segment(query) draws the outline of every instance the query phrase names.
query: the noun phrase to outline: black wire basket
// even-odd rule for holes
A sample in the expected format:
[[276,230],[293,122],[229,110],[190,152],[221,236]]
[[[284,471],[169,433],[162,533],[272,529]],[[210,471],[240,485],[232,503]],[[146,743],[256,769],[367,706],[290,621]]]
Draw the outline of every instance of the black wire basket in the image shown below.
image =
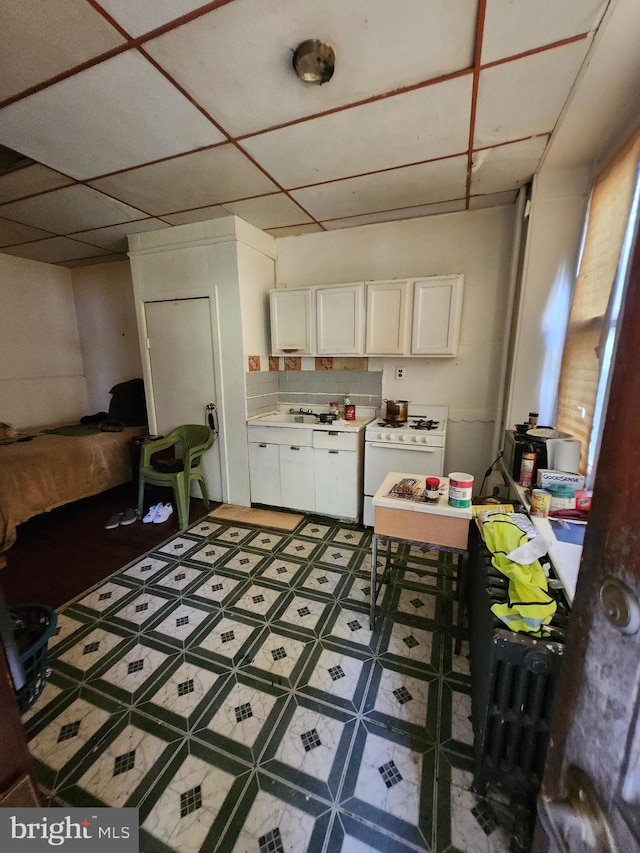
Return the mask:
[[33,705],[43,691],[47,677],[47,653],[48,641],[57,628],[57,615],[55,611],[43,605],[25,604],[8,607],[15,645],[25,676],[25,684],[15,692],[20,712],[24,713]]

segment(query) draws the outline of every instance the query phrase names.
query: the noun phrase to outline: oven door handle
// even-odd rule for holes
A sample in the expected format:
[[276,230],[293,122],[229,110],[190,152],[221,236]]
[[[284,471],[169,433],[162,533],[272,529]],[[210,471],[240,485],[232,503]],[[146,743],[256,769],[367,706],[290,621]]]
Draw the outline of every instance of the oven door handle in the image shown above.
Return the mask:
[[388,443],[372,441],[365,444],[370,447],[375,447],[396,450],[403,450],[425,452],[433,453],[444,449],[442,447],[432,446],[425,446],[405,444]]

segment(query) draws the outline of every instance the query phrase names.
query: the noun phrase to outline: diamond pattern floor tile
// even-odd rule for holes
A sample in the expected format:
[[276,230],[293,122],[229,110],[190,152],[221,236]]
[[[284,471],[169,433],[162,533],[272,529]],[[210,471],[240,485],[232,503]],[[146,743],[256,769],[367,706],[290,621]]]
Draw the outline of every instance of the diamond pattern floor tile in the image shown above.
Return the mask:
[[41,698],[23,718],[41,784],[50,802],[88,806],[130,805],[140,808],[140,853],[228,853],[281,851],[347,853],[394,850],[398,853],[506,853],[518,834],[512,814],[472,791],[473,750],[468,642],[457,656],[453,650],[455,567],[451,556],[395,543],[390,552],[403,567],[380,594],[381,614],[373,633],[368,627],[370,530],[319,517],[304,519],[293,533],[260,529],[251,525],[203,519],[87,591],[59,614],[59,629],[49,644],[52,673]]

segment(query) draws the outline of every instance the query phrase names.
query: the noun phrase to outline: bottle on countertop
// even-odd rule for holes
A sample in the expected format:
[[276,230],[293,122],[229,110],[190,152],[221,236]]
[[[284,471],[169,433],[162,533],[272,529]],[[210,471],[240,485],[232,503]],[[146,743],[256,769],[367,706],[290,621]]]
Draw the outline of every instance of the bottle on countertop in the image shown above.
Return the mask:
[[333,401],[329,403],[329,413],[335,415],[337,419],[339,416],[339,405],[338,401]]
[[537,455],[533,442],[527,442],[523,450],[521,458],[521,466],[519,480],[519,485],[526,488],[530,488],[535,482]]
[[536,429],[538,422],[538,412],[529,412],[528,421],[529,425],[529,429]]
[[347,394],[344,399],[344,421],[351,421],[355,420],[356,416],[356,409],[355,404],[351,403],[349,395]]

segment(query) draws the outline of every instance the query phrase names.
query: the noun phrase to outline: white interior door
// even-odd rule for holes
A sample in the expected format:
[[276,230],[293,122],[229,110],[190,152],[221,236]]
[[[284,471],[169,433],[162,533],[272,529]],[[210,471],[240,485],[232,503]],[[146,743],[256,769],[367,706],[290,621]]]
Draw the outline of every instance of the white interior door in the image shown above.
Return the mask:
[[[152,398],[149,402],[153,406],[158,434],[165,434],[180,425],[190,423],[205,424],[206,404],[216,401],[213,338],[209,297],[144,303],[152,383]],[[205,454],[203,461],[209,496],[213,500],[222,501],[221,472],[219,443],[217,440],[212,449]],[[200,494],[197,485],[194,495]]]

